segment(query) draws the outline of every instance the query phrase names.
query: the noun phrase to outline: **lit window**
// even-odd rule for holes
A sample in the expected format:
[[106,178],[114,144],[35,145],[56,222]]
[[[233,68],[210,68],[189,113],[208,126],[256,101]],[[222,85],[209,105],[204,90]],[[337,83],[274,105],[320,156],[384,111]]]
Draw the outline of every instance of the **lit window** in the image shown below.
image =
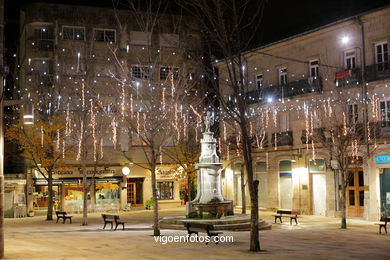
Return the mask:
[[174,182],[157,182],[157,198],[160,200],[173,200],[174,198]]

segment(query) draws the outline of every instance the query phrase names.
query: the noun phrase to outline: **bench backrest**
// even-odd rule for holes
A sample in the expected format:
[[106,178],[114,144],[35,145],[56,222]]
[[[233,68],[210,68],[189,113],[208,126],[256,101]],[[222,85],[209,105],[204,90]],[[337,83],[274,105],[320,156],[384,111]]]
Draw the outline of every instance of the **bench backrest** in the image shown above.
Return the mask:
[[185,223],[185,225],[186,226],[188,230],[196,231],[197,230],[202,230],[206,231],[208,230],[212,230],[214,229],[213,225],[209,224],[199,223],[192,223],[189,222]]
[[284,210],[277,210],[277,214],[291,214],[292,211]]
[[116,220],[118,219],[119,221],[119,216],[117,215],[103,214],[102,215],[103,219],[106,220],[108,219],[109,220],[113,219],[111,220]]
[[277,210],[277,214],[284,214],[295,215],[299,215],[300,213],[299,211],[295,211],[283,210]]
[[67,216],[67,212],[58,211],[54,212],[56,213],[56,216],[61,215],[65,216],[66,214]]

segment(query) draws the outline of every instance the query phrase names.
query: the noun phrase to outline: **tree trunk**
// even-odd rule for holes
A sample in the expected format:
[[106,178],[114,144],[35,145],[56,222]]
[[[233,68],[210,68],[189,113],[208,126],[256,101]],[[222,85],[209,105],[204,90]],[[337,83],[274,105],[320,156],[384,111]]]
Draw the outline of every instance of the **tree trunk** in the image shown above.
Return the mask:
[[82,166],[83,184],[83,215],[82,224],[83,226],[88,225],[87,217],[88,207],[88,189],[87,178],[85,162],[83,159]]
[[188,201],[192,201],[192,181],[190,176],[188,176],[187,179],[187,197]]
[[152,184],[152,188],[153,202],[154,200],[153,207],[153,235],[156,236],[160,236],[159,220],[158,215],[158,203],[157,194],[156,175],[156,169],[157,159],[154,157],[156,157],[153,151],[152,150],[151,167],[151,174]]
[[[259,227],[258,222],[259,224],[258,203],[258,197],[254,183],[253,174],[253,169],[251,149],[251,141],[248,134],[246,126],[246,122],[245,118],[241,118],[241,130],[243,142],[242,141],[243,147],[243,154],[246,167],[246,171],[248,184],[251,203],[251,219],[250,242],[250,251],[260,251],[259,231]],[[245,116],[245,114],[243,111],[242,115]]]
[[341,203],[341,214],[342,212],[341,221],[341,227],[342,229],[346,229],[347,228],[346,217],[346,186],[344,182],[342,185]]
[[243,164],[241,168],[241,173],[240,177],[241,181],[241,191],[242,207],[242,214],[246,214],[246,199],[245,184],[245,180],[244,173],[245,175],[244,168],[245,168]]
[[47,216],[47,220],[53,220],[53,183],[52,170],[49,170],[48,173],[48,180],[47,178],[48,184],[48,201]]

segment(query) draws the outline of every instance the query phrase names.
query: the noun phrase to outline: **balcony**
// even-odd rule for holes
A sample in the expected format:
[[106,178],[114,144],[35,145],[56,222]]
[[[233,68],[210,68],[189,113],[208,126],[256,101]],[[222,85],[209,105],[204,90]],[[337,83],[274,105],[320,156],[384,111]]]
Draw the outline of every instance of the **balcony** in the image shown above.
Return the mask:
[[382,139],[386,139],[390,138],[390,121],[381,121],[377,122],[370,122],[370,133],[372,139],[374,137]]
[[276,144],[278,147],[281,146],[292,146],[293,144],[293,132],[291,131],[284,131],[286,132],[282,132],[274,133],[272,134],[272,138],[271,142],[273,147],[275,147],[275,135],[276,137]]
[[310,133],[307,139],[306,132],[307,132],[306,130],[302,130],[301,140],[302,144],[303,144],[311,143],[312,141],[315,143],[320,143],[324,141],[325,141],[325,139],[324,128],[315,128],[313,129],[313,133],[311,136]]
[[357,84],[357,83],[361,82],[361,72],[360,68],[353,68],[355,69],[350,69],[337,72],[335,76],[335,79],[336,87],[341,87],[353,84]]
[[390,78],[390,66],[389,62],[383,62],[385,63],[380,63],[368,66],[366,66],[365,74],[366,76],[366,81],[371,82],[369,81],[374,81],[388,79]]
[[251,91],[246,93],[246,99],[248,104],[252,104],[259,103],[263,102],[264,99],[270,98],[275,99],[288,98],[309,93],[318,92],[322,91],[322,77],[311,77],[309,78],[301,79],[296,81],[290,82],[286,84],[282,85],[270,86],[262,88],[259,90]]

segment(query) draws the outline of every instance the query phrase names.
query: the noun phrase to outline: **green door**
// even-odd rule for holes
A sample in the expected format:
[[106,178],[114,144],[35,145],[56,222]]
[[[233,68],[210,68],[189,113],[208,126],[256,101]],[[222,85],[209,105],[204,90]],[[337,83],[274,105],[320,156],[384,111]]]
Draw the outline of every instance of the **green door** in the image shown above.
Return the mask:
[[381,207],[381,215],[385,217],[390,217],[390,168],[385,168],[384,170],[383,168],[383,173],[379,175],[380,177],[380,189]]

